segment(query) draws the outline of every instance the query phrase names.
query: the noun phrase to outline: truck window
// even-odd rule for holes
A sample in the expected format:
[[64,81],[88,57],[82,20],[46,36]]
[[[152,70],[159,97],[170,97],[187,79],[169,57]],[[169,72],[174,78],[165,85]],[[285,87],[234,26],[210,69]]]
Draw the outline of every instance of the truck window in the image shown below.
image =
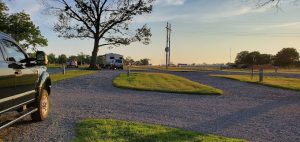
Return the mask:
[[5,50],[7,55],[6,60],[9,61],[19,62],[24,59],[26,59],[26,57],[24,53],[22,52],[17,45],[9,41],[3,40],[3,46]]
[[[4,61],[4,57],[2,51],[1,50],[1,46],[0,48],[0,62],[3,61]],[[1,43],[0,42],[0,44],[1,44]]]
[[114,57],[110,57],[110,59],[114,59]]

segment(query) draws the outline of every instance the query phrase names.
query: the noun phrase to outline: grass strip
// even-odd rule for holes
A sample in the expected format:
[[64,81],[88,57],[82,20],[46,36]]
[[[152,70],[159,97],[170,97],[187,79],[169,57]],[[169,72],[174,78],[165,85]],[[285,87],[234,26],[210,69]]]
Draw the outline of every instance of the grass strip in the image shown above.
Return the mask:
[[89,142],[94,141],[94,142],[98,141],[105,142],[241,142],[246,141],[239,139],[229,138],[207,134],[200,133],[191,131],[187,131],[174,128],[165,127],[160,125],[155,125],[124,121],[115,120],[107,119],[85,119],[76,124],[75,133],[75,139],[73,139],[73,142]]
[[49,75],[51,76],[52,83],[57,83],[59,81],[63,80],[77,77],[85,75],[93,74],[97,72],[98,71],[82,70],[69,70],[71,71],[66,71],[65,75],[61,73],[53,74]]
[[129,77],[125,74],[121,74],[113,80],[113,85],[120,88],[124,88],[137,90],[150,91],[157,91],[161,92],[178,93],[196,94],[203,95],[219,95],[223,94],[223,91],[218,89],[189,80],[185,78],[174,75],[161,73],[131,73]]
[[244,82],[259,84],[272,87],[286,89],[298,91],[300,91],[300,79],[296,78],[274,77],[266,76],[265,76],[263,82],[259,82],[259,77],[256,75],[251,79],[250,75],[209,75],[213,77],[218,77],[230,79],[236,80]]

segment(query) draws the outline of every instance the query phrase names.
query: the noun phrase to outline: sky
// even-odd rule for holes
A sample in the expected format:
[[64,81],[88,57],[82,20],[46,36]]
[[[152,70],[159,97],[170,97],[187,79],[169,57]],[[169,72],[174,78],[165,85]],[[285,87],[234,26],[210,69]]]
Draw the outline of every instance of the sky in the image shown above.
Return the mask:
[[[171,62],[175,64],[180,63],[195,64],[209,63],[207,64],[234,62],[235,57],[238,52],[246,50],[249,51],[258,51],[262,53],[275,54],[284,47],[295,47],[300,53],[300,17],[298,13],[300,13],[300,6],[292,0],[284,0],[280,5],[280,9],[269,6],[261,8],[257,8],[256,0],[156,0],[152,13],[147,15],[137,17],[131,22],[135,26],[139,26],[146,24],[150,27],[153,34],[150,45],[144,45],[141,43],[134,43],[128,46],[121,46],[110,49],[106,47],[101,47],[98,54],[101,55],[108,53],[117,53],[138,60],[142,58],[149,58],[152,64],[164,64],[165,58],[164,48],[166,47],[166,31],[165,29],[167,21],[172,24],[171,43]],[[23,11],[31,15],[33,22],[38,25],[42,33],[48,40],[48,46],[37,48],[47,53],[72,55],[76,55],[82,52],[90,55],[93,48],[93,40],[68,39],[58,38],[58,33],[53,32],[53,26],[56,20],[56,17],[45,14],[43,6],[39,0],[12,0],[6,1],[11,13]]]

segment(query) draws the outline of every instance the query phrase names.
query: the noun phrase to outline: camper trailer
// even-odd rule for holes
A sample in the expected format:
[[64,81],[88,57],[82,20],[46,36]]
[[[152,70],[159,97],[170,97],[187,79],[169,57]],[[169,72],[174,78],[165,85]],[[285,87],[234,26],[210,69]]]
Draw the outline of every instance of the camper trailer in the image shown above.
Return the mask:
[[101,56],[101,61],[100,66],[103,68],[118,69],[123,69],[123,56],[119,54],[118,54],[111,53],[107,54]]

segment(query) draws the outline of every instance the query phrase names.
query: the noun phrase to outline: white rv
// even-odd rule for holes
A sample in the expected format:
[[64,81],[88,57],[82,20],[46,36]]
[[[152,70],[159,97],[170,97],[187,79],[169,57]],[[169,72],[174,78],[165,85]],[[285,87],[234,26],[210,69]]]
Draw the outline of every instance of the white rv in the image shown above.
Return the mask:
[[100,66],[104,68],[117,69],[123,69],[123,55],[111,53],[107,54],[101,56],[102,59],[102,63],[100,63]]

